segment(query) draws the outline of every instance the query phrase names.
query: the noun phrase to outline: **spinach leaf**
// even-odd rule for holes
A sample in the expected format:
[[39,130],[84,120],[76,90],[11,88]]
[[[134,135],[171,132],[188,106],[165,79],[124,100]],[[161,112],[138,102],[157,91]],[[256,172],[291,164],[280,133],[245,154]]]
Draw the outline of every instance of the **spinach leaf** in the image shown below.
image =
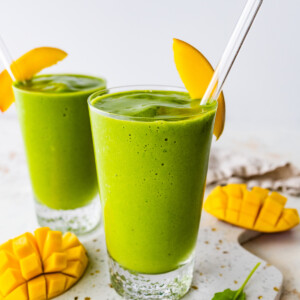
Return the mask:
[[253,274],[259,266],[262,263],[257,263],[256,265],[250,273],[243,284],[238,290],[234,291],[227,289],[222,292],[215,293],[214,298],[213,296],[212,300],[246,300],[246,295],[244,291],[243,292],[244,288]]

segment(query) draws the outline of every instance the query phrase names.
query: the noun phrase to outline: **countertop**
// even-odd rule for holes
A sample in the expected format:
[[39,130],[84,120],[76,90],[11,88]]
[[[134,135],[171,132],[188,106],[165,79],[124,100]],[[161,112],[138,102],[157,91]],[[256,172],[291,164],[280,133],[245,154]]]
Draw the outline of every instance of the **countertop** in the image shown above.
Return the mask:
[[[0,115],[0,244],[10,238],[18,235],[26,231],[33,231],[38,225],[35,218],[33,201],[31,199],[31,189],[27,171],[22,139],[17,119],[15,115],[10,114],[6,115]],[[299,226],[288,232],[269,235],[265,234],[243,245],[246,249],[275,266],[284,274],[284,288],[281,300],[295,300],[300,299],[300,226]],[[227,128],[221,140],[217,142],[220,146],[228,146],[232,145],[241,149],[251,149],[251,151],[272,155],[293,162],[296,166],[300,167],[300,158],[299,154],[300,144],[300,133],[296,132],[284,131],[265,132],[262,130],[252,131],[235,131]],[[300,199],[298,198],[289,196],[288,206],[292,205],[300,210]],[[205,227],[205,221],[208,216],[204,212],[201,224],[202,228]],[[97,235],[96,231],[93,235]]]

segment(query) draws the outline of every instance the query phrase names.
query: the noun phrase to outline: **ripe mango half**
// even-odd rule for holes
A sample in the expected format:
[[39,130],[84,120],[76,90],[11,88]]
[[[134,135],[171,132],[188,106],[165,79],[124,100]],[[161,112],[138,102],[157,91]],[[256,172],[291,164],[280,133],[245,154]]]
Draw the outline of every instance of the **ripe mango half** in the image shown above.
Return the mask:
[[297,210],[292,208],[284,208],[287,198],[276,192],[270,192],[269,190],[258,187],[254,187],[251,191],[248,190],[245,184],[229,184],[223,187],[217,186],[210,194],[207,198],[204,204],[205,211],[211,214],[219,219],[244,228],[262,232],[279,232],[288,230],[299,224],[300,220],[299,215]]
[[0,299],[11,300],[44,300],[53,298],[63,293],[75,284],[82,276],[88,264],[88,259],[85,248],[74,234],[68,232],[63,235],[60,231],[53,231],[46,227],[36,229],[34,234],[27,233],[8,241],[0,246]]

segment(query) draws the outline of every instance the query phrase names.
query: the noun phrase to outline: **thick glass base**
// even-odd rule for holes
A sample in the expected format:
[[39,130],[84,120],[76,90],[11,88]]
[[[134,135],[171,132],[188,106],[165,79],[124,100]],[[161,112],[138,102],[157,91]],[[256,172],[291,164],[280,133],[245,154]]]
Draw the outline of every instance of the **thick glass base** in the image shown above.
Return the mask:
[[53,230],[58,230],[64,232],[70,231],[78,235],[84,234],[93,230],[100,223],[101,215],[100,199],[97,196],[92,202],[85,206],[80,208],[69,210],[58,210],[52,209],[46,206],[41,204],[35,200],[35,205],[36,213],[39,225],[42,226],[49,227]]
[[161,274],[143,274],[129,271],[118,264],[118,263],[109,256],[109,265],[111,281],[112,285],[119,294],[127,299],[135,299],[139,300],[144,299],[181,299],[188,291],[192,282],[194,265],[194,254],[188,261],[177,269],[173,271]]

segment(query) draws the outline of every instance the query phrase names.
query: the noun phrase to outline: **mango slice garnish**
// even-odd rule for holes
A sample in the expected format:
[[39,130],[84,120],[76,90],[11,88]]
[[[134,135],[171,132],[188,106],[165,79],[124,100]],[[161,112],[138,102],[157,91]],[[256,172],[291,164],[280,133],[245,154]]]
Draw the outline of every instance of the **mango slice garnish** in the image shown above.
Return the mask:
[[[53,65],[62,60],[67,56],[67,53],[57,48],[47,47],[39,47],[31,50],[16,60],[11,64],[11,70],[17,80],[22,81],[31,79],[34,75],[38,73],[42,70]],[[5,112],[14,101],[14,96],[12,88],[13,81],[10,76],[6,69],[0,73],[0,111]]]
[[[192,99],[200,99],[203,97],[206,90],[209,84],[214,72],[213,68],[209,62],[202,53],[195,48],[189,44],[181,40],[177,39],[173,39],[173,48],[175,64],[182,81],[184,84]],[[225,118],[225,101],[223,93],[221,93],[218,99],[218,107],[216,115],[214,130],[214,134],[218,140],[224,130]]]
[[229,184],[223,187],[217,186],[210,194],[207,198],[204,204],[204,209],[206,211],[219,219],[244,228],[262,232],[279,232],[288,230],[299,224],[300,220],[298,212],[296,209],[288,208],[284,208],[287,198],[276,192],[270,192],[269,190],[258,187],[254,187],[251,191],[248,190],[245,184]]
[[88,258],[84,247],[73,233],[67,233],[63,235],[58,231],[53,231],[46,227],[36,229],[34,234],[27,233],[8,241],[0,246],[0,299],[23,300],[44,300],[53,298],[63,293],[74,285],[82,276],[88,264]]

